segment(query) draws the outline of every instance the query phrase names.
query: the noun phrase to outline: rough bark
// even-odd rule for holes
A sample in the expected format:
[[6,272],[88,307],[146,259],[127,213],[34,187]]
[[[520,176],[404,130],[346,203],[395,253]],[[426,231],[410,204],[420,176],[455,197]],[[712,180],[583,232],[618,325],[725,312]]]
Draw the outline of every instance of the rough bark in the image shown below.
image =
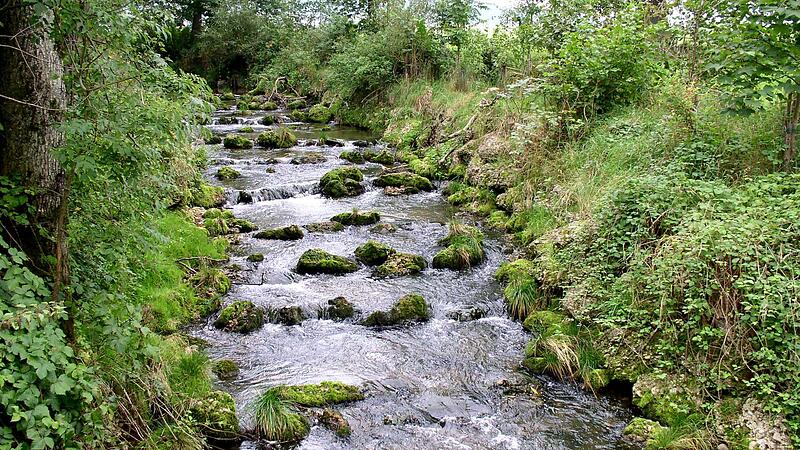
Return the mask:
[[12,0],[0,8],[0,119],[3,129],[0,133],[0,175],[17,176],[34,191],[35,223],[43,228],[47,233],[40,233],[36,226],[26,227],[6,228],[7,232],[15,234],[12,238],[30,257],[34,269],[41,275],[53,276],[52,257],[57,255],[55,237],[63,234],[65,219],[61,208],[64,201],[65,173],[58,161],[53,156],[52,149],[63,144],[65,138],[56,126],[63,120],[66,106],[66,90],[62,79],[63,69],[61,59],[43,26],[33,22],[34,11],[21,0]]
[[783,157],[783,166],[784,170],[789,171],[793,170],[795,165],[797,141],[797,130],[800,119],[800,94],[793,92],[788,96],[784,118],[784,133],[785,147]]

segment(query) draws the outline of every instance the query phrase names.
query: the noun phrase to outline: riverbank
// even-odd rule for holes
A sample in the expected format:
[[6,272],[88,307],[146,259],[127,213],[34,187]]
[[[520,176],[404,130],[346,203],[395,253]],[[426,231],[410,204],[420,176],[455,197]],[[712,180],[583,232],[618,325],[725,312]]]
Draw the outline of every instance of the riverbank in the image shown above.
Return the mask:
[[[686,100],[693,94],[677,80],[668,80],[644,102],[617,110],[583,125],[578,138],[566,140],[551,133],[547,115],[519,107],[513,92],[490,89],[480,94],[453,91],[446,83],[400,83],[390,88],[382,103],[338,114],[346,120],[358,117],[361,125],[383,124],[385,138],[414,173],[449,181],[448,201],[483,218],[484,225],[504,231],[515,246],[515,262],[499,272],[510,309],[534,333],[522,361],[532,371],[578,380],[597,393],[608,383],[628,386],[643,417],[655,420],[642,442],[654,448],[707,447],[722,443],[731,448],[748,448],[749,442],[764,448],[785,448],[796,431],[794,368],[782,368],[781,360],[790,360],[795,337],[783,342],[770,337],[776,328],[791,337],[797,294],[792,264],[775,256],[795,247],[797,232],[790,212],[798,206],[796,175],[768,175],[776,163],[765,155],[778,154],[781,138],[771,111],[747,118],[724,115],[713,92],[700,93],[696,112]],[[775,276],[764,279],[763,269]]]

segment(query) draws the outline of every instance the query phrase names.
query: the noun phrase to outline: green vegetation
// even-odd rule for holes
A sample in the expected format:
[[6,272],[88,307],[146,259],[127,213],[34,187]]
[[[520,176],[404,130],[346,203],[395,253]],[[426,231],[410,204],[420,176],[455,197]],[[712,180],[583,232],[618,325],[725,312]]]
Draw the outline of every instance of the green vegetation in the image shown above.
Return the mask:
[[228,166],[224,166],[219,169],[215,175],[217,179],[224,180],[229,180],[237,178],[241,175],[238,171]]
[[390,256],[396,253],[397,251],[387,245],[371,240],[364,244],[363,244],[356,248],[355,253],[356,258],[365,265],[372,266],[383,264]]
[[483,261],[485,255],[483,249],[483,234],[475,227],[454,222],[449,225],[449,231],[448,236],[439,241],[439,245],[447,247],[440,251],[434,256],[432,266],[435,268],[444,268],[456,270],[462,270],[473,266]]
[[358,270],[358,265],[353,261],[341,256],[331,254],[321,249],[310,249],[303,253],[299,259],[296,267],[296,271],[301,274],[344,274],[354,272]]
[[212,367],[213,373],[220,379],[225,380],[229,380],[235,378],[239,373],[239,367],[235,361],[227,359],[222,359],[224,360],[215,361]]
[[307,436],[310,429],[308,421],[305,417],[297,413],[294,403],[283,398],[277,389],[273,388],[266,391],[258,397],[249,406],[253,413],[255,424],[255,430],[258,435],[270,440],[282,442],[298,442]]
[[391,173],[380,176],[373,181],[373,184],[378,187],[391,188],[395,188],[399,190],[403,193],[410,194],[417,193],[421,191],[429,191],[433,190],[433,185],[428,179],[419,175],[408,172],[400,172],[398,173]]
[[239,129],[238,132],[243,133],[253,133],[254,131],[252,127],[250,126],[246,126]]
[[242,333],[246,333],[254,331],[261,327],[264,321],[265,313],[263,309],[257,306],[253,302],[247,301],[234,301],[223,309],[214,323],[214,327],[227,331]]
[[230,149],[248,149],[253,147],[253,142],[249,139],[243,136],[238,135],[229,134],[224,137],[223,142],[223,147]]
[[363,400],[364,396],[357,387],[338,382],[323,382],[319,384],[290,386],[282,386],[275,388],[279,397],[284,400],[303,407],[318,407],[353,401]]
[[351,318],[355,315],[355,310],[352,304],[345,297],[338,297],[328,301],[328,305],[321,313],[321,317],[336,320],[345,320]]
[[401,253],[398,252],[390,254],[387,259],[375,268],[373,275],[378,278],[389,278],[406,276],[416,274],[421,272],[428,266],[425,260],[422,256],[406,253]]
[[365,161],[364,155],[358,151],[345,151],[340,153],[339,157],[345,160],[354,164],[363,164]]

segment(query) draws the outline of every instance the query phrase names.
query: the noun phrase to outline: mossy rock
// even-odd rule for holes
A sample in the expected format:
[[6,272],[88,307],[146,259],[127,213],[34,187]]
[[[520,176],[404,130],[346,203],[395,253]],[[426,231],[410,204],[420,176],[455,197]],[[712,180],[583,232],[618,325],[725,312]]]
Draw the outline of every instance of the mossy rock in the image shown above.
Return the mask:
[[316,104],[310,108],[308,112],[307,119],[309,122],[318,123],[326,123],[330,122],[333,118],[333,112],[329,108],[322,104]]
[[240,121],[235,117],[229,116],[227,117],[219,117],[218,120],[218,124],[223,125],[227,125],[236,124]]
[[647,444],[650,441],[658,434],[666,430],[667,429],[655,421],[640,417],[634,417],[631,421],[624,429],[623,434],[629,439],[641,445]]
[[235,361],[228,359],[223,359],[214,362],[212,366],[212,372],[221,380],[230,380],[235,378],[238,376],[240,369],[238,365]]
[[488,227],[492,229],[501,231],[505,231],[506,225],[509,218],[508,214],[504,211],[497,210],[492,212],[491,212],[485,222]]
[[338,222],[329,221],[323,222],[311,223],[303,226],[310,232],[315,233],[340,232],[344,230],[344,225]]
[[385,150],[380,152],[370,151],[365,151],[363,154],[363,159],[369,162],[374,163],[385,165],[390,165],[394,164],[395,160],[395,156],[390,152]]
[[283,399],[299,406],[306,407],[319,407],[355,401],[363,400],[364,396],[357,387],[339,382],[322,382],[318,384],[314,384],[290,386],[281,386],[276,388],[279,396]]
[[213,135],[204,140],[204,143],[208,145],[216,145],[222,143],[222,138],[217,135]]
[[235,99],[235,95],[231,92],[229,91],[227,92],[226,92],[221,95],[221,99],[227,101],[231,101]]
[[364,320],[363,325],[368,326],[393,326],[408,323],[427,321],[431,317],[430,307],[421,295],[415,294],[407,294],[399,299],[389,311],[376,311],[371,314]]
[[321,249],[310,249],[303,253],[298,261],[296,268],[297,272],[301,274],[344,274],[354,272],[358,270],[358,265],[353,261],[341,256],[331,254]]
[[228,166],[223,166],[225,167],[220,167],[216,174],[217,179],[224,180],[232,180],[238,178],[243,175],[239,171],[233,168]]
[[370,266],[374,266],[382,264],[386,262],[390,255],[394,255],[397,251],[387,245],[371,240],[355,249],[355,255],[357,259],[366,265]]
[[338,157],[354,164],[363,164],[365,161],[364,157],[361,152],[355,151],[343,151]]
[[320,190],[324,196],[332,198],[338,198],[356,196],[362,194],[365,189],[360,183],[363,179],[363,174],[358,168],[352,167],[343,167],[327,172],[320,180]]
[[200,183],[196,189],[191,190],[191,197],[189,203],[192,206],[206,208],[210,208],[222,206],[226,200],[224,192],[224,188],[217,186],[212,186],[206,183]]
[[214,327],[227,331],[245,333],[253,331],[259,328],[264,323],[264,313],[263,309],[256,306],[253,302],[247,301],[235,301],[223,309],[220,315],[214,323]]
[[450,319],[460,322],[465,322],[477,320],[485,317],[488,313],[487,309],[481,307],[475,306],[470,306],[468,307],[462,307],[448,312],[446,316]]
[[380,278],[390,278],[406,276],[417,274],[422,272],[427,266],[425,259],[421,256],[407,253],[394,253],[389,256],[386,261],[379,265],[373,272],[374,276]]
[[289,117],[293,120],[297,122],[307,122],[308,118],[308,116],[307,112],[299,110],[295,110],[290,112]]
[[203,220],[203,226],[211,237],[220,236],[226,235],[232,232],[226,220],[222,218],[208,218]]
[[194,289],[198,296],[205,298],[211,298],[220,296],[226,294],[230,289],[232,284],[229,278],[222,269],[214,267],[202,267],[193,274],[187,280]]
[[699,400],[701,396],[691,379],[668,376],[662,379],[653,374],[644,374],[639,376],[633,386],[633,403],[642,410],[645,415],[658,420],[662,423],[673,423],[680,418],[695,413],[699,408]]
[[533,373],[540,374],[544,373],[548,370],[549,364],[546,358],[537,356],[530,356],[523,359],[522,366]]
[[219,445],[224,444],[231,446],[240,440],[240,429],[233,398],[229,393],[220,391],[211,391],[202,398],[190,400],[190,411],[199,431],[213,444]]
[[251,127],[253,126],[246,126],[239,129],[238,132],[243,133],[253,133],[254,131],[255,130]]
[[468,225],[458,224],[451,224],[450,231],[447,237],[439,241],[440,245],[446,246],[446,248],[438,252],[434,257],[432,264],[433,268],[445,268],[455,270],[462,270],[473,266],[483,261],[485,254],[483,248],[483,234],[476,228]]
[[329,220],[340,223],[344,225],[360,226],[371,225],[380,221],[380,214],[374,211],[368,212],[362,212],[354,209],[352,212],[341,213],[334,216]]
[[260,108],[261,110],[270,111],[277,110],[278,108],[278,104],[272,101],[266,101],[260,104]]
[[287,109],[292,110],[303,108],[305,108],[307,104],[305,100],[301,99],[297,99],[288,103],[286,106]]
[[327,158],[323,154],[314,152],[310,152],[303,155],[297,156],[291,159],[290,163],[295,165],[308,164],[318,164],[326,162]]
[[373,184],[378,187],[403,189],[407,193],[414,193],[422,191],[433,191],[433,184],[426,178],[410,172],[401,172],[386,174],[380,176],[374,180]]
[[611,381],[611,376],[610,372],[606,369],[599,368],[595,368],[590,370],[582,376],[585,385],[589,387],[594,390],[603,388],[607,386]]
[[287,127],[280,127],[274,130],[265,131],[258,135],[257,142],[259,146],[266,148],[289,148],[295,146],[297,143],[297,138]]
[[234,214],[228,210],[217,208],[210,208],[203,212],[202,218],[207,219],[215,219],[219,218],[227,220],[235,218]]
[[223,140],[223,147],[230,149],[248,149],[253,147],[253,142],[249,139],[241,135],[227,134]]
[[275,122],[275,117],[271,115],[267,115],[263,117],[259,120],[260,125],[261,124],[267,126],[273,125]]
[[304,238],[304,231],[297,225],[291,225],[289,226],[260,231],[252,236],[255,238],[260,239],[283,240],[298,240]]
[[387,223],[380,223],[368,229],[370,232],[378,234],[384,235],[396,232],[396,228],[393,224]]
[[339,411],[327,407],[322,413],[319,420],[321,424],[335,433],[337,437],[344,438],[348,437],[353,433],[349,423]]
[[245,259],[250,262],[262,262],[264,259],[264,255],[261,253],[253,253],[255,254],[251,254]]
[[341,296],[327,301],[328,305],[323,311],[321,318],[327,318],[333,320],[345,320],[353,317],[355,313],[355,309],[352,304],[344,297]]
[[235,227],[240,232],[246,233],[257,230],[259,228],[253,222],[243,219],[235,218],[227,221],[230,227]]

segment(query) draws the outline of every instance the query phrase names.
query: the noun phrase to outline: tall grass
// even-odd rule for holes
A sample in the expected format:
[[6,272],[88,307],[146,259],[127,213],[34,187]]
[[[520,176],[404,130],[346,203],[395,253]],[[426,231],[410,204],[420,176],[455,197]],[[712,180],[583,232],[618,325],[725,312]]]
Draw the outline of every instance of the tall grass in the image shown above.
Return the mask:
[[294,404],[283,399],[275,387],[266,391],[253,401],[250,406],[255,424],[255,430],[258,435],[270,440],[281,441],[293,441],[295,437],[301,437],[308,433],[308,424],[304,418],[297,413]]

